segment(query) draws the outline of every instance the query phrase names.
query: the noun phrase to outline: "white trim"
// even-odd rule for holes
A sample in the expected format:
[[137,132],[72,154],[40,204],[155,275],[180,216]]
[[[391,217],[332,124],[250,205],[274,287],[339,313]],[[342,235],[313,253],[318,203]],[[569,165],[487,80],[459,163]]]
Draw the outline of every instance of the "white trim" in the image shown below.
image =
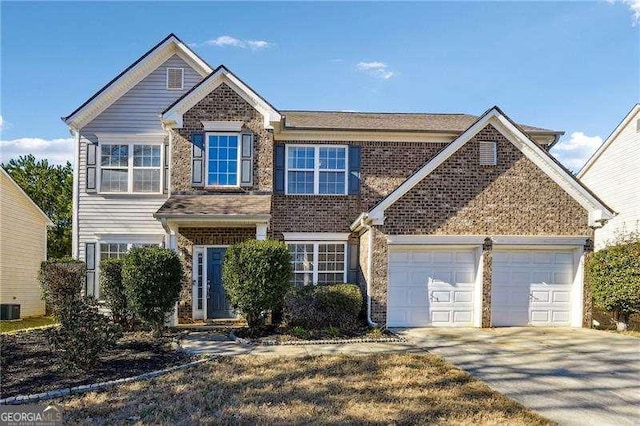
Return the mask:
[[584,246],[589,236],[492,236],[491,238],[494,246],[502,246],[506,245],[513,246]]
[[[348,185],[349,169],[349,152],[348,145],[316,144],[285,144],[285,183],[285,195],[310,195],[333,196],[341,196],[348,195],[349,191]],[[289,171],[313,172],[314,177],[313,182],[314,188],[313,193],[289,193],[288,188],[288,177]],[[320,185],[320,172],[344,172],[345,178],[345,192],[336,194],[326,193],[320,193],[319,189]],[[288,165],[289,151],[290,148],[314,148],[314,166],[313,170],[309,169],[300,169],[294,168],[290,169]],[[345,149],[345,169],[320,169],[320,148],[331,148],[333,147]]]
[[[557,164],[534,142],[525,135],[504,116],[497,107],[493,107],[442,151],[406,180],[368,213],[374,224],[384,224],[384,211],[413,188],[434,170],[443,163],[487,125],[491,124],[499,131],[527,157],[589,212],[600,210],[604,220],[612,218],[613,213],[570,176]],[[598,223],[589,223],[590,226],[602,226]]]
[[44,219],[47,227],[51,227],[55,225],[49,218],[31,198],[27,194],[11,177],[7,171],[0,167],[0,169],[4,175],[5,175],[9,182],[14,185],[17,189],[29,202],[39,213]]
[[243,83],[228,70],[221,66],[216,72],[211,74],[193,90],[167,111],[162,114],[162,121],[168,126],[183,127],[183,114],[223,83],[225,83],[240,96],[259,112],[263,115],[265,129],[272,129],[271,122],[278,122],[282,119],[280,113],[267,103],[256,93]]
[[613,131],[600,147],[596,151],[589,159],[579,172],[578,171],[577,177],[581,179],[584,175],[597,160],[602,154],[612,143],[622,131],[630,122],[640,111],[640,103],[637,103],[631,110],[627,115]]
[[[167,67],[166,70],[166,90],[171,91],[175,91],[184,90],[184,68],[178,67]],[[181,74],[181,76],[180,87],[169,87],[169,72],[172,70],[180,70]]]
[[80,158],[81,136],[79,131],[75,131],[70,129],[74,136],[74,150],[73,173],[72,217],[72,252],[71,254],[73,258],[78,259],[79,257],[79,197],[80,191],[79,172]]
[[583,247],[578,247],[574,253],[574,261],[575,273],[572,288],[572,296],[573,304],[572,308],[571,327],[583,327],[584,305],[584,269],[585,253]]
[[487,236],[475,235],[389,235],[387,238],[389,245],[455,245],[461,246],[468,245],[482,245]]
[[303,232],[298,232],[296,233],[283,233],[284,240],[288,242],[300,241],[304,242],[313,241],[336,241],[343,242],[349,240],[350,233],[319,233],[311,232],[307,233]]
[[189,64],[199,74],[204,77],[211,73],[212,69],[190,49],[173,35],[154,49],[143,59],[116,80],[110,83],[105,89],[89,102],[71,115],[62,120],[74,130],[79,130],[101,113],[137,84],[145,78],[175,54],[179,56]]
[[[206,250],[205,246],[199,246],[193,245],[192,268],[192,319],[199,319],[206,320]],[[202,300],[202,309],[197,309],[197,262],[199,253],[202,255],[202,285],[203,289]]]
[[[204,169],[204,181],[203,183],[205,188],[239,188],[241,180],[241,160],[242,136],[240,133],[220,132],[208,132],[204,134],[205,139],[204,144],[204,150],[203,161],[205,162]],[[210,159],[209,152],[209,136],[233,136],[237,138],[236,151],[237,149],[236,166],[236,184],[229,184],[225,185],[215,184],[209,184],[209,163]]]
[[[96,193],[100,195],[121,195],[125,194],[142,195],[164,195],[164,157],[165,153],[164,146],[164,140],[159,141],[155,137],[144,140],[131,141],[124,133],[121,138],[117,139],[103,136],[104,140],[99,139],[96,151]],[[124,145],[128,146],[128,163],[126,167],[122,166],[101,166],[101,147],[105,145]],[[110,170],[127,170],[127,191],[120,191],[110,192],[102,190],[101,173],[103,169]],[[134,191],[134,171],[137,169],[150,170],[159,170],[159,186],[158,191],[151,192],[145,191]],[[158,167],[138,166],[134,166],[134,149],[135,145],[142,146],[148,145],[153,146],[159,146],[160,150],[160,164]]]
[[477,261],[476,270],[476,275],[474,281],[474,302],[473,307],[474,311],[473,320],[473,326],[478,328],[482,327],[483,299],[483,294],[484,262],[484,255],[483,246],[476,247],[476,257]]
[[202,121],[203,127],[206,132],[232,132],[237,133],[241,132],[244,121]]

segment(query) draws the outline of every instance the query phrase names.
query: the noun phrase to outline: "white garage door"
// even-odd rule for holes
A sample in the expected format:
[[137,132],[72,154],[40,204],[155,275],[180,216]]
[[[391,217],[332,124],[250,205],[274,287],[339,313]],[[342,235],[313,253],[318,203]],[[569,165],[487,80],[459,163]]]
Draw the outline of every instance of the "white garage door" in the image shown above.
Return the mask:
[[389,274],[387,320],[389,326],[403,327],[418,326],[473,326],[474,286],[476,264],[475,250],[438,250],[422,248],[400,250],[391,248],[389,254]]
[[572,288],[574,277],[574,253],[570,250],[513,250],[505,251],[493,250],[493,265],[491,306],[493,326],[569,326],[571,322],[572,296]]

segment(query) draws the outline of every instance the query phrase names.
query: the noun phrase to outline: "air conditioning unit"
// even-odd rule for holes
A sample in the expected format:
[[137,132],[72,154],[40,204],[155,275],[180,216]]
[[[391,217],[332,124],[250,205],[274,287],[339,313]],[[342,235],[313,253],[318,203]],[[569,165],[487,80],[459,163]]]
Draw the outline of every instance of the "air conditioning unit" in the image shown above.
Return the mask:
[[15,320],[20,319],[20,304],[0,304],[0,320]]

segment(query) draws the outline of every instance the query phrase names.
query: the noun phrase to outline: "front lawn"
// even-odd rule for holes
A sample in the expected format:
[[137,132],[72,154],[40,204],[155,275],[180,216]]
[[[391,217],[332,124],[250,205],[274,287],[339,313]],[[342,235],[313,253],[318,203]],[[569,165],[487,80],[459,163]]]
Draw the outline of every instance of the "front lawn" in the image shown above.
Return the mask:
[[149,333],[127,333],[117,344],[116,348],[107,352],[102,358],[97,368],[89,372],[77,371],[68,371],[63,369],[58,355],[52,352],[45,334],[50,330],[35,330],[14,334],[3,334],[0,338],[0,368],[2,379],[0,383],[0,398],[13,396],[38,393],[61,388],[89,384],[137,375],[190,361],[192,357],[171,348],[169,339],[153,339]]
[[0,333],[12,332],[15,331],[22,330],[56,324],[57,321],[51,317],[35,317],[33,318],[25,318],[19,321],[0,321]]
[[301,358],[292,357],[246,356],[219,359],[146,382],[136,382],[106,391],[55,400],[62,407],[64,422],[102,424],[121,424],[135,422],[147,424],[203,424],[344,423],[481,424],[551,424],[547,420],[509,399],[493,391],[484,384],[435,355],[386,354],[365,356],[324,356]]

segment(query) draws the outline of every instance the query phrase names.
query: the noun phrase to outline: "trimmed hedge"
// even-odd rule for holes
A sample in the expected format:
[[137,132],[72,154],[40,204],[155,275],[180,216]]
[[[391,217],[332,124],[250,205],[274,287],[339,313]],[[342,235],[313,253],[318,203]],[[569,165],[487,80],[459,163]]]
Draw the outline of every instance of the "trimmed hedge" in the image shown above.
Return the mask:
[[46,303],[48,309],[50,309],[53,316],[59,317],[62,308],[69,305],[74,301],[80,299],[82,290],[86,279],[86,266],[84,262],[69,258],[63,258],[59,259],[52,259],[41,263],[41,267],[39,273],[39,279],[42,291],[42,296]]
[[289,250],[284,243],[273,240],[249,240],[229,247],[226,251],[223,263],[223,284],[228,298],[232,306],[243,314],[250,328],[255,328],[264,324],[264,315],[266,311],[277,311],[281,309],[284,301],[284,297],[291,287],[291,262]]
[[629,318],[632,314],[640,312],[640,241],[634,241],[608,247],[590,255],[586,266],[587,280],[590,286],[595,304],[602,309],[613,313],[619,329],[626,330]]
[[156,335],[161,335],[168,314],[172,312],[179,298],[182,285],[183,269],[180,259],[175,251],[157,247],[132,248],[124,259],[122,267],[122,280],[125,290],[125,295],[131,309],[139,319],[153,328]]
[[122,279],[122,273],[123,259],[114,259],[105,259],[100,262],[100,294],[105,303],[110,310],[114,322],[127,330],[132,328],[135,316],[129,305],[126,295],[125,288]]
[[363,298],[359,286],[352,284],[331,284],[325,285],[307,286],[295,289],[289,292],[285,298],[284,315],[287,324],[292,327],[302,327],[308,329],[323,329],[329,327],[337,327],[343,330],[349,330],[357,327],[359,323],[359,314],[362,308]]

